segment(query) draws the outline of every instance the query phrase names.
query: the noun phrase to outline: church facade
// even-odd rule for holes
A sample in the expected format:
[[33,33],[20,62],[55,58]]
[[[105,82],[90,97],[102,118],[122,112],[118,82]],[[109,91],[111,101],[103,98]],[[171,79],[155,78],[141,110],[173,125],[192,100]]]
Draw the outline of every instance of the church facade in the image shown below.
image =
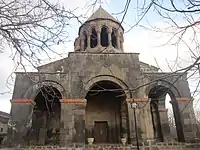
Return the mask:
[[[74,45],[74,52],[70,52],[66,58],[38,67],[39,72],[16,72],[16,78],[11,105],[10,119],[8,125],[8,141],[14,145],[41,145],[56,144],[62,146],[73,143],[87,143],[87,138],[94,138],[94,143],[121,143],[121,138],[126,138],[129,144],[141,143],[150,140],[157,142],[173,141],[182,142],[191,142],[198,138],[198,130],[193,108],[193,104],[187,80],[187,73],[163,73],[158,72],[159,68],[147,64],[139,61],[139,53],[125,53],[123,46],[124,39],[123,36],[124,30],[120,23],[101,7],[79,28],[78,36],[75,40]],[[171,97],[171,103],[173,110],[173,126],[170,122],[165,103],[166,93]]]

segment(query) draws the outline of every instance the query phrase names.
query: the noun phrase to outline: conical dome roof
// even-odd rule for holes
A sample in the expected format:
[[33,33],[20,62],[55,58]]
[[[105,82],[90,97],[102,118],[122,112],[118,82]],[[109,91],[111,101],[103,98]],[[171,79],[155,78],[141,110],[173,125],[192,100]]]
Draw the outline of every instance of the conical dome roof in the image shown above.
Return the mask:
[[112,26],[110,23],[110,26],[114,27],[115,24],[115,28],[121,27],[120,28],[123,30],[122,33],[124,30],[120,22],[121,21],[119,21],[116,19],[110,14],[100,6],[85,22],[79,27],[79,31],[78,34],[80,34],[81,29],[86,28],[87,28],[89,27],[85,25],[88,24],[90,24],[90,22],[94,22],[93,21],[97,23],[99,20],[103,20],[101,21],[105,20],[106,22],[109,21],[114,22],[114,23]]
[[86,22],[87,22],[97,19],[107,19],[112,20],[116,22],[118,22],[116,19],[105,10],[100,6],[88,19]]

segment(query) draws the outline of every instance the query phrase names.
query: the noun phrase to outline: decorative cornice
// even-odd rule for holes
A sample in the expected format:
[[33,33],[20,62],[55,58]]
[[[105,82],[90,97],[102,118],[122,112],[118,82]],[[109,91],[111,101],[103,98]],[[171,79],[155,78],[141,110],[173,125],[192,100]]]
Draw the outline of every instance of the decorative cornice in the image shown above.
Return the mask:
[[87,102],[87,100],[85,99],[75,99],[69,98],[65,98],[60,100],[61,103],[74,104],[86,104]]
[[10,102],[12,103],[16,103],[27,104],[31,104],[35,105],[36,103],[35,104],[34,100],[30,99],[21,98],[23,99],[11,99]]
[[129,103],[134,102],[148,102],[148,98],[130,98],[126,99],[126,102],[131,102]]
[[179,102],[188,102],[192,100],[192,98],[182,97],[180,97],[175,99]]

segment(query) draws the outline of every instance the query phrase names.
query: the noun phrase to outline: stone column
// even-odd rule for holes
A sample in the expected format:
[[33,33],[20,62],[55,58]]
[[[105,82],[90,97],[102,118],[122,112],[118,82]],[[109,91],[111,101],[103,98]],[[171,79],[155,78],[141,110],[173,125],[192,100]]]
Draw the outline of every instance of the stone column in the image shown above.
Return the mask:
[[195,141],[200,139],[198,136],[200,133],[200,127],[197,122],[194,112],[193,107],[193,102],[192,98],[189,98],[185,97],[183,98],[176,98],[176,101],[177,99],[180,115],[180,117],[182,122],[182,126],[184,133],[184,140],[187,142],[195,142]]
[[81,38],[81,51],[84,51],[84,40],[85,39]]
[[63,146],[64,146],[71,143],[85,143],[85,112],[86,100],[84,99],[62,99],[61,101],[60,99],[61,105],[61,126],[60,141],[60,145]]
[[121,107],[120,111],[121,115],[121,124],[122,130],[123,134],[122,132],[123,136],[126,136],[127,139],[128,135],[127,136],[128,132],[127,117],[127,109],[125,109],[129,106],[125,106],[128,104],[124,103],[124,102],[125,101],[121,102]]
[[120,49],[121,48],[120,45],[120,34],[118,30],[117,32],[117,38],[116,36],[117,40],[117,48]]
[[133,117],[134,112],[133,108],[131,106],[131,102],[127,100],[128,115],[129,117],[129,130],[130,134],[129,132],[130,139],[130,143],[132,143],[130,144],[135,143],[136,139],[135,132],[135,124],[134,126],[135,121],[134,116]]
[[[131,144],[136,144],[137,140],[136,139],[136,129],[137,131],[137,135],[139,143],[141,141],[142,133],[144,136],[145,131],[145,127],[144,123],[145,124],[143,120],[144,110],[141,108],[140,103],[146,102],[145,103],[148,101],[144,98],[131,98],[126,100],[127,101],[128,109],[129,120],[130,136],[130,140]],[[131,107],[132,103],[136,103],[137,105],[135,111],[136,116],[136,120],[135,121],[134,114],[134,108]],[[151,125],[148,125],[148,129],[149,127]],[[151,130],[153,129],[149,129],[147,130]],[[136,122],[136,127],[135,125]],[[137,125],[137,130],[136,128]]]
[[69,104],[66,99],[62,99],[61,101],[60,99],[61,105],[61,113],[60,120],[61,124],[60,129],[60,145],[63,146],[67,145],[68,144],[72,143],[73,135],[74,119],[72,108],[72,105],[74,104]]
[[29,137],[28,134],[31,128],[31,124],[33,109],[35,102],[31,99],[14,99],[12,100],[11,101],[11,109],[10,118],[8,124],[8,132],[7,136],[8,140],[8,144],[11,146],[25,145],[28,144]]
[[112,45],[112,39],[111,35],[112,31],[112,28],[109,28],[108,31],[108,43],[109,45],[107,46],[111,47]]
[[97,47],[100,47],[101,45],[101,41],[100,32],[97,32]]
[[159,98],[158,103],[158,110],[160,118],[160,120],[161,128],[164,140],[170,139],[170,128],[168,119],[168,115],[167,113],[168,111],[165,107],[165,97],[161,98]]
[[74,142],[79,143],[85,143],[85,111],[86,103],[86,99],[80,99],[75,103],[73,112],[74,114],[75,131]]
[[[154,130],[153,128],[154,132],[154,138],[155,140],[159,139],[161,140],[164,138],[163,137],[162,134],[160,131],[162,131],[160,125],[159,114],[158,110],[155,109],[155,107],[151,106],[153,104],[150,104],[151,110],[152,125],[154,126]],[[162,138],[162,139],[161,139],[159,138]]]
[[119,42],[120,40],[120,45],[119,43],[120,47],[119,47],[123,52],[124,50],[123,45],[124,39],[123,38],[123,34],[122,34],[119,36],[120,38]]
[[170,137],[170,128],[168,118],[168,113],[167,115],[168,110],[164,108],[160,108],[158,109],[159,113],[161,126],[163,136],[164,140],[164,141],[170,139],[171,135]]
[[141,124],[144,124],[145,128],[145,133],[144,140],[153,140],[154,136],[153,125],[151,113],[150,107],[150,103],[147,103],[151,101],[150,100],[149,100],[142,105],[146,105],[145,106],[143,109],[143,116]]
[[87,49],[90,49],[90,44],[91,34],[87,34]]
[[100,47],[101,45],[101,34],[100,36],[101,32],[100,26],[98,26],[96,31],[97,33],[97,47]]
[[139,141],[139,142],[144,141],[152,141],[154,137],[153,125],[152,120],[150,107],[149,103],[151,101],[146,98],[136,98],[127,100],[129,103],[129,108],[130,106],[129,112],[130,112],[130,109],[132,109],[132,114],[129,113],[129,118],[130,123],[131,137],[131,143],[136,143],[136,136],[135,125],[135,121],[133,117],[134,110],[131,107],[131,103],[135,102],[137,104],[136,113],[137,130]]
[[124,51],[123,44],[122,40],[120,43],[120,47],[122,51]]

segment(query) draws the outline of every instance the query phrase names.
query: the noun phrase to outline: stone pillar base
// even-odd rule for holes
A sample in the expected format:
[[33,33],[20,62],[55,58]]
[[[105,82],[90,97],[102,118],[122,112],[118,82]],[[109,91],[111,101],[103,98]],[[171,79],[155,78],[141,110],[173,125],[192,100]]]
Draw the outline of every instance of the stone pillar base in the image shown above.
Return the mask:
[[10,118],[8,122],[8,128],[7,139],[9,146],[16,146],[23,145],[27,145],[29,141],[28,142],[29,138],[28,133],[30,129],[30,127],[26,125],[30,124],[32,117],[32,111],[35,104],[35,103],[33,100],[29,99],[14,99],[9,101],[11,101],[11,111]]
[[61,121],[60,144],[61,146],[65,146],[69,144],[76,143],[85,143],[85,112],[86,100],[84,99],[72,99],[66,98],[60,100],[61,104]]

